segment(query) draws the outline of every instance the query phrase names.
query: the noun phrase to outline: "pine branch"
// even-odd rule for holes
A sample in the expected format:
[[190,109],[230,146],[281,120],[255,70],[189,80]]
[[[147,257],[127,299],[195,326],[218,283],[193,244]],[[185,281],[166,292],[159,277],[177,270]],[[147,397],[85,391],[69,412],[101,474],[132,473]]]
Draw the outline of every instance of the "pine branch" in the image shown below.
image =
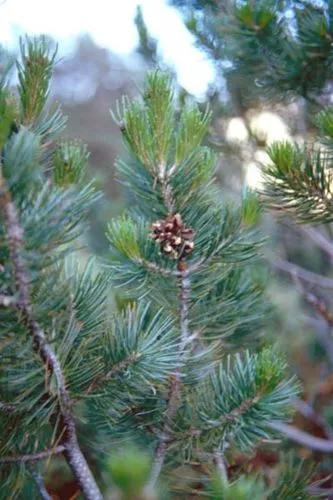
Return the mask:
[[34,453],[21,455],[7,456],[0,457],[0,464],[19,463],[34,462],[46,459],[56,455],[64,454],[66,451],[66,445],[59,445],[49,449]]
[[23,230],[20,224],[16,208],[7,189],[4,178],[0,175],[0,206],[3,212],[4,222],[9,249],[18,296],[16,307],[19,314],[19,320],[29,332],[33,340],[35,352],[39,354],[46,371],[52,373],[57,381],[59,406],[58,410],[62,429],[64,433],[63,442],[65,449],[64,454],[83,493],[88,500],[100,500],[102,496],[86,461],[80,449],[77,438],[75,421],[72,412],[73,403],[70,398],[61,366],[52,346],[48,343],[45,333],[34,317],[30,301],[29,284],[29,278],[22,255],[24,247],[24,237]]

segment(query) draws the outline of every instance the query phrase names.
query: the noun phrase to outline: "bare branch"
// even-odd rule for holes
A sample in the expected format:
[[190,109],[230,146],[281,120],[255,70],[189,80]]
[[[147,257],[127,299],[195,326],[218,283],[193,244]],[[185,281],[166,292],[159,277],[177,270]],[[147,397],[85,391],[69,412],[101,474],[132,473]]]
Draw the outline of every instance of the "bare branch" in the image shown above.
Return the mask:
[[29,284],[29,278],[22,255],[24,247],[24,233],[19,221],[18,215],[10,194],[0,174],[0,207],[3,213],[6,233],[18,297],[16,307],[19,313],[19,319],[29,332],[33,340],[34,349],[39,355],[47,371],[53,374],[57,383],[59,405],[58,409],[63,435],[64,454],[71,469],[86,499],[91,500],[103,500],[96,482],[80,449],[77,438],[75,422],[72,413],[72,404],[60,363],[52,347],[48,342],[45,333],[33,316],[32,307],[30,303]]
[[38,461],[46,459],[51,457],[57,455],[64,453],[66,449],[64,445],[58,445],[56,447],[31,454],[18,455],[10,456],[6,456],[0,457],[0,464],[18,463],[22,463]]
[[333,453],[333,440],[327,440],[320,438],[314,436],[288,424],[281,422],[269,422],[269,427],[284,434],[286,437],[295,442],[310,449],[324,453]]
[[297,276],[296,277],[301,280],[312,284],[316,286],[328,289],[333,289],[333,279],[331,279],[313,272],[305,269],[297,265],[276,257],[269,260],[270,263],[273,267],[286,273],[293,277]]
[[43,499],[41,500],[52,500],[52,496],[47,491],[43,477],[38,471],[34,470],[31,467],[30,473],[33,478],[35,482],[41,498]]
[[323,318],[327,326],[325,330],[321,332],[317,329],[315,330],[319,341],[323,346],[328,358],[331,365],[333,365],[333,340],[331,335],[331,331],[333,327],[333,316],[328,309],[324,301],[319,298],[312,292],[307,291],[303,284],[296,274],[293,277],[296,287],[300,293],[304,296],[305,300],[314,308],[318,315]]
[[301,399],[295,398],[293,402],[295,409],[304,417],[312,422],[319,427],[321,427],[329,438],[333,440],[333,429],[329,426],[324,418],[317,412],[314,409],[309,403]]
[[320,316],[325,320],[329,327],[333,328],[333,317],[332,313],[328,310],[326,305],[324,301],[319,298],[314,294],[307,291],[303,289],[303,294],[308,303],[313,306],[313,307]]
[[323,233],[316,228],[306,225],[302,224],[297,227],[305,234],[320,248],[332,259],[333,259],[333,242],[328,239]]

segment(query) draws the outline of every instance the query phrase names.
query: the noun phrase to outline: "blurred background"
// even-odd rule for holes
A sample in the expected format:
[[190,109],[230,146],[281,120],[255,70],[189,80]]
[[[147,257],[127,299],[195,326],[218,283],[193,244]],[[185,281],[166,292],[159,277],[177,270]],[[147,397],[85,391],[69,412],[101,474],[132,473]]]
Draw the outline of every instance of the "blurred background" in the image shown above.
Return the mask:
[[[126,207],[128,199],[114,177],[114,164],[118,156],[126,156],[119,128],[112,119],[110,109],[115,110],[123,95],[135,96],[139,94],[145,73],[150,67],[167,69],[175,76],[177,100],[195,99],[203,109],[208,105],[214,114],[208,142],[218,153],[218,177],[222,196],[237,204],[245,187],[256,189],[261,186],[261,165],[267,161],[266,147],[276,140],[312,141],[315,133],[312,119],[313,109],[300,98],[272,105],[260,98],[260,83],[254,86],[236,72],[230,71],[231,63],[227,56],[222,57],[217,41],[221,35],[216,30],[217,17],[205,17],[211,5],[220,5],[222,14],[229,1],[97,0],[93,2],[36,0],[0,0],[0,43],[14,55],[19,49],[19,38],[24,35],[47,34],[58,46],[58,60],[53,80],[51,99],[60,103],[68,118],[67,137],[78,138],[87,143],[90,153],[90,173],[104,193],[104,197],[91,215],[90,245],[94,252],[103,255],[107,248],[104,232],[107,222]],[[258,222],[266,241],[263,252],[266,262],[267,293],[273,307],[265,329],[270,337],[287,354],[292,372],[297,374],[304,386],[304,396],[325,418],[329,424],[333,424],[333,407],[329,403],[333,394],[333,341],[330,326],[311,304],[311,297],[305,295],[297,276],[297,267],[326,276],[328,289],[333,289],[332,266],[333,252],[321,244],[320,235],[330,241],[333,236],[329,224],[322,231],[306,226],[297,226],[289,219],[278,220],[267,212]],[[295,423],[318,437],[327,437],[319,419],[307,416],[300,406]],[[252,464],[254,469],[276,458],[258,453]],[[332,86],[329,80],[323,99],[327,105],[332,102]],[[298,453],[305,459],[311,452],[301,447]],[[329,309],[333,304],[329,294],[324,297]],[[314,455],[315,460],[322,461],[324,457]]]

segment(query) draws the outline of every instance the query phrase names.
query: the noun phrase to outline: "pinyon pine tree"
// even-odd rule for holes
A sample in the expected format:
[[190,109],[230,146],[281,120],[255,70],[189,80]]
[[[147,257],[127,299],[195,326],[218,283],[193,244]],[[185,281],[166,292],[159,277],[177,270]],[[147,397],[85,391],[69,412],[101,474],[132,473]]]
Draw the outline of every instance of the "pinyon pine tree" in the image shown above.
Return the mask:
[[[240,209],[226,206],[214,186],[215,154],[201,143],[209,125],[209,113],[201,113],[194,104],[177,109],[169,76],[158,72],[148,74],[142,99],[122,101],[117,118],[131,156],[127,162],[118,162],[119,177],[132,193],[130,212],[110,224],[107,232],[111,248],[102,274],[92,261],[84,269],[70,256],[82,247],[87,212],[98,196],[93,183],[86,181],[87,151],[79,142],[57,140],[65,122],[60,110],[46,107],[54,56],[45,39],[28,39],[22,44],[17,93],[11,91],[5,75],[1,78],[0,99],[1,168],[0,173],[0,312],[1,355],[0,376],[0,498],[50,498],[45,477],[51,462],[62,455],[85,499],[95,500],[119,493],[119,498],[153,498],[161,484],[176,495],[202,494],[212,498],[245,498],[252,492],[259,498],[277,498],[281,483],[264,485],[262,481],[235,475],[229,478],[226,464],[236,450],[252,450],[257,444],[274,436],[274,422],[290,418],[290,399],[298,390],[294,379],[287,376],[285,362],[268,346],[255,352],[266,306],[255,270],[259,242],[252,224],[257,209],[252,197],[247,195]],[[119,286],[119,306],[110,311],[107,291]],[[121,455],[125,440],[143,451],[143,456],[130,449]],[[288,494],[288,483],[281,498],[301,498]],[[111,476],[114,488],[108,493],[107,477]]]

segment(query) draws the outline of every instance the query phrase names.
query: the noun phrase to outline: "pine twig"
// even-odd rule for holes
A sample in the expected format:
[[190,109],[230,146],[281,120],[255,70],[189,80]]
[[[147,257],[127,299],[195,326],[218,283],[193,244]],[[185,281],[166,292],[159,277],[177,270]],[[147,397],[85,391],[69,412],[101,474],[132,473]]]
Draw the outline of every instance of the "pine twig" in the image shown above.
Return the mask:
[[[171,437],[171,430],[172,422],[176,414],[179,404],[181,377],[180,369],[179,368],[172,378],[170,387],[165,419],[165,424],[155,451],[155,455],[150,478],[148,485],[151,489],[154,487],[159,476],[164,463],[168,443]],[[183,269],[181,272],[181,277],[179,278],[180,290],[179,298],[180,302],[180,320],[181,340],[179,348],[179,354],[181,358],[184,350],[190,336],[189,325],[189,309],[190,287],[190,279],[188,269]]]
[[58,445],[56,447],[30,454],[7,456],[0,457],[0,464],[19,463],[33,462],[46,459],[51,457],[57,455],[64,453],[66,449],[64,445]]
[[16,305],[20,320],[27,329],[32,337],[35,351],[38,353],[45,368],[53,374],[57,382],[59,405],[58,409],[61,423],[64,433],[62,444],[65,446],[64,455],[84,495],[87,500],[102,500],[101,493],[79,446],[76,431],[76,427],[72,411],[73,404],[70,398],[60,363],[52,347],[48,342],[44,331],[34,318],[30,301],[29,286],[29,278],[22,255],[22,251],[24,247],[24,235],[14,203],[0,173],[0,207],[3,213],[5,227],[18,297]]

